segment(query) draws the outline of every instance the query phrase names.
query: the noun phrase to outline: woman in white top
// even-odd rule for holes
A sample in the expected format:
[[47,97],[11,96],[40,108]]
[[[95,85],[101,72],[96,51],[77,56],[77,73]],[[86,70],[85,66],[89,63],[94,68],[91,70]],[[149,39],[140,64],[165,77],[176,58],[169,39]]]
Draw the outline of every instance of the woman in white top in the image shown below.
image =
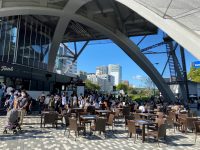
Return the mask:
[[76,108],[77,106],[78,101],[77,100],[77,96],[75,94],[73,97],[73,107]]
[[63,93],[62,98],[62,107],[65,108],[67,103],[66,97],[65,93]]

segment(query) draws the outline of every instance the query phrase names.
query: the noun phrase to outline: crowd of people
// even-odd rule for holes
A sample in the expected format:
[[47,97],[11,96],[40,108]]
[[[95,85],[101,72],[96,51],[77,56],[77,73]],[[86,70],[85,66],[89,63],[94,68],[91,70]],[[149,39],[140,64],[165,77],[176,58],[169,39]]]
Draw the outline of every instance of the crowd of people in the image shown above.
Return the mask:
[[32,111],[31,110],[32,99],[25,90],[16,90],[12,87],[11,86],[9,87],[5,87],[7,86],[3,83],[1,83],[0,86],[0,108],[6,108],[7,112],[8,111],[12,109],[23,109],[27,111],[28,112]]
[[60,113],[61,113],[62,110],[66,110],[70,111],[71,108],[82,108],[86,109],[91,106],[95,108],[96,109],[104,109],[117,107],[121,107],[126,104],[121,102],[126,98],[122,96],[120,96],[118,97],[116,102],[116,98],[114,95],[110,94],[100,94],[96,92],[93,92],[81,94],[79,96],[75,93],[74,93],[69,96],[68,95],[65,91],[61,95],[57,94],[49,94],[45,95],[43,92],[41,95],[38,99],[39,99],[40,108],[40,112],[44,110],[54,110]]
[[[38,108],[40,114],[42,111],[49,110],[56,111],[61,114],[63,110],[65,110],[69,111],[73,108],[84,108],[85,110],[89,107],[93,107],[96,109],[110,109],[110,110],[121,107],[125,106],[129,106],[131,107],[131,111],[140,110],[141,112],[145,112],[151,109],[151,110],[157,108],[157,105],[161,105],[164,112],[168,108],[166,107],[172,104],[165,102],[163,98],[162,97],[157,99],[153,97],[151,98],[147,101],[133,101],[127,96],[129,95],[123,95],[101,94],[97,92],[90,91],[86,91],[86,92],[79,95],[75,93],[70,94],[66,92],[60,93],[62,94],[54,93],[56,94],[50,93],[48,94],[42,93],[35,102],[39,103],[38,104],[33,106]],[[32,104],[34,100],[33,100],[25,90],[17,90],[11,87],[6,87],[5,83],[0,83],[0,108],[4,107],[8,110],[10,110],[14,108],[17,109],[22,109],[26,110],[27,113],[31,113],[33,105]],[[174,104],[177,104],[181,102],[178,102]],[[186,106],[184,107],[188,109]]]

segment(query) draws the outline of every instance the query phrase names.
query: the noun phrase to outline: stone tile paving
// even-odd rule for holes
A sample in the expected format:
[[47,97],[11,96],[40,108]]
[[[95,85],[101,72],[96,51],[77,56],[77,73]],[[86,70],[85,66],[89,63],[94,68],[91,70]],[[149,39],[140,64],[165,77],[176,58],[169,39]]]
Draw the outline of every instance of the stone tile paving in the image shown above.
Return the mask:
[[0,150],[50,150],[48,149],[55,150],[71,150],[69,149],[77,150],[91,150],[89,149],[98,150],[104,150],[102,149],[111,150],[116,149],[123,150],[139,150],[137,149],[146,150],[153,150],[151,149],[164,150],[172,149],[180,150],[185,149],[189,150],[200,149],[200,135],[195,145],[194,143],[194,133],[190,133],[184,134],[177,131],[174,134],[173,130],[168,130],[167,133],[168,144],[160,142],[160,149],[157,144],[153,139],[144,142],[143,144],[140,138],[136,140],[136,143],[132,142],[135,140],[132,138],[127,138],[127,131],[125,131],[125,127],[121,124],[114,128],[114,134],[110,131],[107,132],[107,137],[104,139],[104,135],[100,135],[96,133],[91,136],[88,135],[84,136],[81,134],[75,142],[74,137],[74,133],[71,133],[71,137],[67,138],[68,131],[64,136],[64,129],[59,125],[58,129],[52,128],[50,124],[45,128],[40,128],[40,116],[27,116],[23,119],[25,124],[22,127],[22,132],[15,135],[11,132],[13,131],[8,131],[8,134],[3,134],[4,121],[6,121],[5,117],[0,116]]

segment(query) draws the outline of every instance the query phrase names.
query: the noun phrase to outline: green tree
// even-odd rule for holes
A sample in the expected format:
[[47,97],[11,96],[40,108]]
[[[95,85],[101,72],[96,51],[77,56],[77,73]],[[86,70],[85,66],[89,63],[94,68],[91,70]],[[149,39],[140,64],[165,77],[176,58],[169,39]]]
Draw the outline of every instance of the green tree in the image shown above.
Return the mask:
[[128,94],[137,94],[137,91],[132,87],[128,87]]
[[191,66],[190,71],[188,74],[188,79],[195,82],[200,82],[200,68],[196,68],[192,67]]
[[86,80],[85,83],[86,89],[90,90],[94,90],[92,91],[96,90],[100,90],[100,86],[91,82],[90,80]]
[[119,83],[116,88],[118,90],[122,90],[126,93],[127,93],[129,88],[128,85],[123,83]]

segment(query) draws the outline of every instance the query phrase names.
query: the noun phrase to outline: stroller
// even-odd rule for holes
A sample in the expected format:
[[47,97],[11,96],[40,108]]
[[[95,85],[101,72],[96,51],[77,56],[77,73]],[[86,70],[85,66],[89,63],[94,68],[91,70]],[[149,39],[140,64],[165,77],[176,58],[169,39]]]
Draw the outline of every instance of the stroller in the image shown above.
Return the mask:
[[7,123],[4,129],[3,133],[6,134],[7,134],[7,129],[12,130],[13,132],[13,134],[17,134],[19,130],[20,132],[21,130],[21,128],[19,123],[20,119],[18,116],[18,110],[14,109],[11,109],[7,114]]

